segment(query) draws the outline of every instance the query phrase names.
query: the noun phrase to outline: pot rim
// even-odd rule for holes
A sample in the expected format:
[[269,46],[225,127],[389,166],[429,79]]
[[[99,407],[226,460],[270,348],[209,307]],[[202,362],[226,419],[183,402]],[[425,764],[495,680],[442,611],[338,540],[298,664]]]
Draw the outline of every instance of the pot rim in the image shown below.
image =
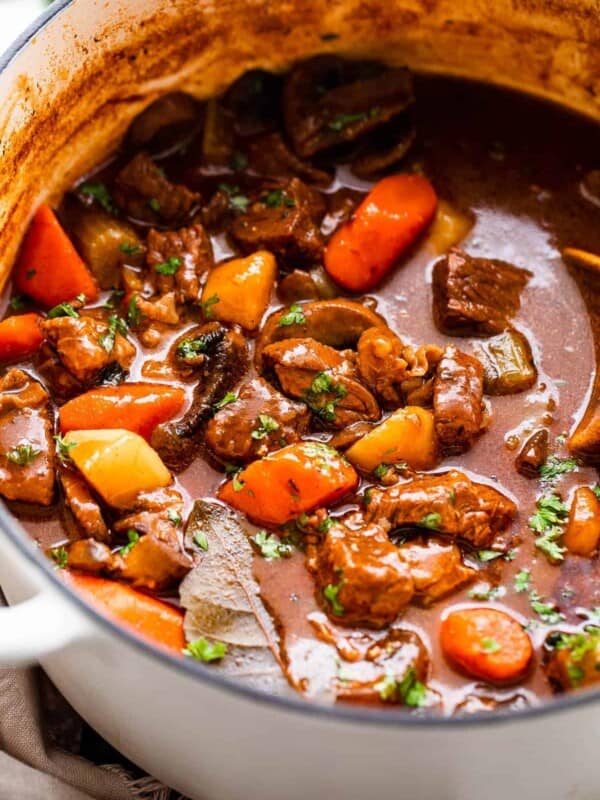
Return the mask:
[[[360,723],[377,727],[462,729],[468,727],[489,727],[576,709],[581,706],[595,704],[600,701],[600,690],[567,694],[550,700],[540,705],[518,710],[502,710],[487,714],[450,717],[409,715],[405,710],[383,710],[314,704],[300,697],[281,697],[245,686],[191,659],[177,657],[159,649],[103,614],[76,592],[59,579],[48,559],[28,540],[26,532],[4,503],[0,501],[0,529],[27,560],[46,576],[56,590],[78,607],[79,611],[92,620],[107,633],[113,634],[148,657],[156,659],[165,666],[189,677],[209,684],[216,689],[238,695],[247,700],[284,711],[294,712],[331,722]],[[4,72],[27,47],[33,38],[46,28],[49,23],[63,13],[76,0],[54,0],[53,4],[36,19],[0,56],[0,73]]]

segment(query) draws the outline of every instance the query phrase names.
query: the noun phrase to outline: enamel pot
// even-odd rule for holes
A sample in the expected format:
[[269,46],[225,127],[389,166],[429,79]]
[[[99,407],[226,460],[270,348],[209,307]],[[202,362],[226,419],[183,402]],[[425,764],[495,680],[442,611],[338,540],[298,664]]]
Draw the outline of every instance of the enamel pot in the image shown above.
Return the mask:
[[[596,800],[600,795],[600,765],[597,736],[600,732],[600,692],[564,697],[542,707],[482,718],[436,720],[368,710],[323,708],[300,700],[283,700],[243,688],[202,665],[163,654],[107,620],[68,590],[9,513],[0,507],[0,582],[11,607],[0,610],[0,663],[21,664],[39,661],[76,710],[105,738],[142,768],[196,800],[363,800],[367,796],[383,800],[505,800],[510,797],[545,800]],[[461,0],[56,0],[49,11],[18,41],[0,63],[0,283],[7,278],[18,243],[34,208],[44,199],[55,200],[70,183],[113,150],[131,119],[156,97],[176,86],[203,98],[219,91],[248,68],[284,69],[295,60],[323,51],[383,59],[420,70],[464,76],[517,88],[551,99],[600,121],[600,6],[597,0]]]

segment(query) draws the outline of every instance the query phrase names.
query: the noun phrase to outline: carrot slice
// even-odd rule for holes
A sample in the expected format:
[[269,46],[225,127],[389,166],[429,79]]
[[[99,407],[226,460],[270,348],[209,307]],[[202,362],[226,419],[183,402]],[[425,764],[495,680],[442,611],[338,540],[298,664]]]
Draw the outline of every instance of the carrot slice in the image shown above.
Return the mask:
[[118,582],[66,570],[61,570],[59,574],[69,586],[110,618],[152,643],[181,654],[186,645],[183,627],[183,613],[179,609]]
[[39,326],[40,316],[34,313],[31,313],[10,317],[0,322],[0,362],[9,361],[27,357],[34,354],[40,348],[44,337]]
[[424,176],[413,174],[402,174],[388,177],[378,182],[356,211],[352,219],[336,231],[329,243],[325,253],[325,267],[330,276],[341,286],[351,291],[360,292],[369,290],[380,282],[398,259],[415,240],[433,218],[437,205],[437,196],[430,182]]
[[80,294],[85,295],[87,302],[95,301],[98,296],[98,286],[50,207],[44,204],[36,213],[26,234],[18,260],[13,273],[13,280],[18,291],[27,295],[46,308],[50,308],[62,302],[72,300]]
[[482,608],[468,608],[452,612],[442,621],[440,632],[440,643],[446,657],[472,676],[494,683],[512,682],[520,678],[526,670],[532,658],[532,645],[529,637],[517,620],[505,612],[483,606]]
[[162,384],[142,384],[128,383],[114,387],[105,387],[89,391],[71,400],[61,407],[59,414],[59,425],[62,433],[90,428],[99,429],[124,429],[138,434],[148,440],[156,426],[174,417],[182,410],[185,400],[185,393],[182,389]]
[[258,461],[252,463],[231,481],[221,487],[218,497],[260,524],[271,525],[280,525],[320,506],[332,503],[356,488],[359,479],[353,467],[335,450],[319,442],[304,442],[286,447]]

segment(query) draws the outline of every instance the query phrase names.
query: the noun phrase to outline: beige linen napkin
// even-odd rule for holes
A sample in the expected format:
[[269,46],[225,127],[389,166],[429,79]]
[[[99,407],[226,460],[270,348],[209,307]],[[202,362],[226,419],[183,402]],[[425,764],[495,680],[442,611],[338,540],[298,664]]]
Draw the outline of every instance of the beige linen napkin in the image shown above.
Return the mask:
[[[81,719],[60,695],[40,669],[18,670],[0,668],[0,800],[185,800],[154,779],[136,772],[133,766],[124,762],[99,766],[81,755],[86,729]],[[111,760],[118,761],[118,755],[98,739],[94,746],[101,758],[106,752]]]

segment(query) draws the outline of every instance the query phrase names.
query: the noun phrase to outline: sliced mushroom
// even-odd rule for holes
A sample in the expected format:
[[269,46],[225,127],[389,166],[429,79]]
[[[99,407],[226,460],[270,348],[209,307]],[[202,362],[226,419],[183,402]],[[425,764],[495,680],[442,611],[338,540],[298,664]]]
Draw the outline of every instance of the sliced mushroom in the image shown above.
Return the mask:
[[[199,445],[199,432],[214,412],[214,407],[239,380],[247,369],[248,357],[246,343],[242,335],[217,323],[210,323],[191,330],[177,340],[172,348],[169,358],[182,373],[190,375],[197,371],[199,380],[195,388],[191,406],[181,419],[157,426],[152,437],[152,444],[171,470],[180,471],[190,464]],[[186,342],[197,343],[196,345],[185,347]]]
[[290,338],[306,339],[311,338],[321,343],[337,349],[354,348],[363,332],[371,327],[387,327],[385,320],[377,313],[357,302],[341,299],[315,301],[301,306],[298,312],[290,318],[290,309],[281,309],[269,317],[257,342],[256,349],[256,365],[260,369],[262,362],[262,353],[265,347],[275,342]]

